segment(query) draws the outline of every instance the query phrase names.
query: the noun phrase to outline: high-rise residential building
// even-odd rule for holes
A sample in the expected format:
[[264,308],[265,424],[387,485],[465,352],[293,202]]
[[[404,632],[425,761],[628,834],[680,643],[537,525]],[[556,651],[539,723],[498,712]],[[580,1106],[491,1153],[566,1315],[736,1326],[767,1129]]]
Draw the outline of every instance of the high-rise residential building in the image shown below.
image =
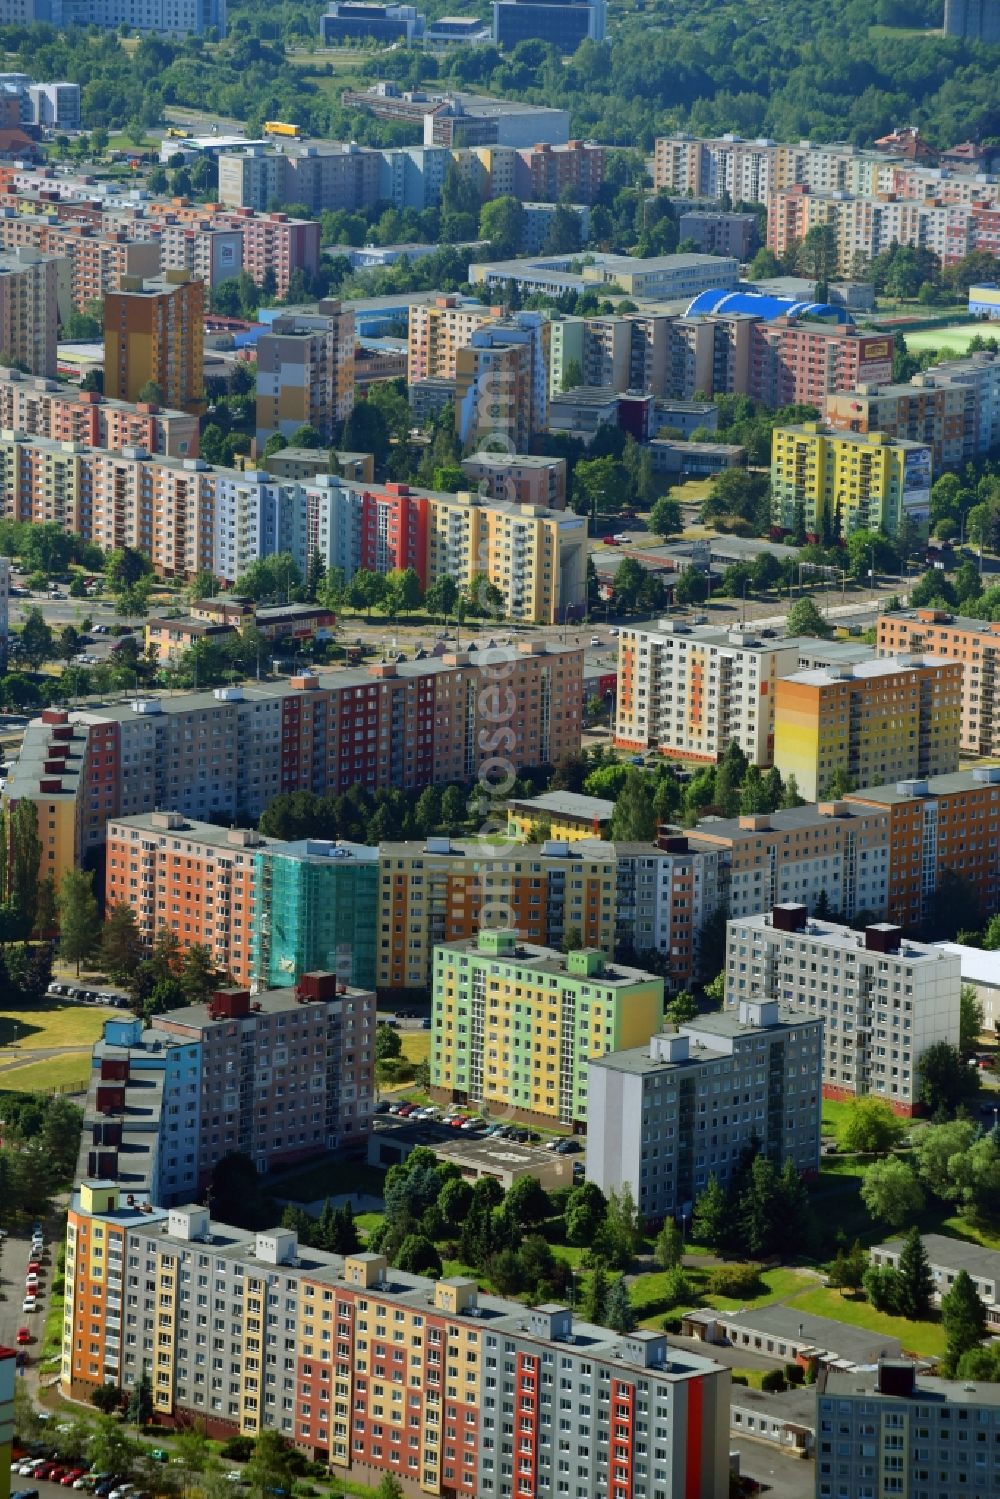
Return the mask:
[[107,29],[117,29],[124,25],[142,32],[167,35],[203,35],[212,31],[222,38],[226,30],[226,0],[0,0],[0,24],[46,22],[60,28],[95,26]]
[[748,393],[774,408],[790,404],[811,404],[824,413],[828,397],[835,392],[853,389],[856,385],[887,383],[892,377],[893,344],[891,336],[867,333],[851,326],[826,326],[790,317],[755,323],[752,333]]
[[676,1029],[655,1034],[642,1046],[607,1053],[590,1062],[586,1167],[586,1178],[607,1194],[629,1185],[643,1222],[689,1216],[695,1199],[713,1177],[726,1188],[754,1146],[779,1169],[790,1159],[803,1175],[819,1170],[823,1020],[780,1010],[777,1000],[744,999],[734,1012],[705,1015]]
[[918,1372],[917,1365],[906,1359],[879,1358],[878,1364],[847,1373],[829,1365],[821,1372],[817,1386],[816,1419],[816,1499],[851,1499],[869,1493],[903,1493],[910,1499],[937,1499],[946,1491],[950,1499],[977,1499],[984,1490],[984,1470],[990,1460],[981,1450],[996,1433],[998,1414],[993,1384],[944,1379]]
[[352,983],[373,988],[377,981],[377,928],[379,924],[380,851],[369,846],[318,839],[307,839],[288,843],[272,843],[257,848],[254,861],[252,964],[255,982],[268,986],[291,985],[301,973],[323,967]]
[[962,664],[928,655],[880,658],[854,665],[826,667],[798,672],[776,682],[774,762],[785,778],[794,774],[801,795],[811,800],[824,795],[838,774],[860,787],[951,772],[958,768],[962,683]]
[[461,461],[461,466],[472,487],[495,499],[559,510],[566,509],[566,459],[529,454],[510,454],[480,451]]
[[725,998],[727,1008],[734,1009],[747,999],[777,1000],[784,1010],[823,1020],[823,1094],[839,1100],[871,1095],[885,1099],[898,1114],[912,1115],[919,1096],[919,1062],[927,1048],[940,1041],[958,1045],[961,977],[959,956],[943,949],[903,939],[899,927],[885,923],[868,926],[863,932],[810,917],[804,904],[776,904],[772,912],[727,922]]
[[1000,910],[1000,872],[995,854],[1000,841],[1000,766],[978,766],[972,769],[866,787],[849,794],[845,801],[857,812],[882,814],[888,825],[890,849],[887,908],[889,919],[908,929],[918,928],[934,914],[937,889],[946,873],[956,876],[973,889],[980,910],[967,913],[970,928]]
[[39,126],[60,130],[79,129],[81,124],[81,84],[64,81],[32,83],[28,90],[33,123]]
[[685,133],[655,141],[653,187],[698,198],[717,199],[727,193],[733,202],[764,204],[772,191],[797,183],[854,193],[871,193],[891,190],[902,158],[845,143],[815,144],[807,140],[788,145],[765,139],[747,140],[733,133],[714,138],[699,138]]
[[[5,1463],[9,1467],[13,1451],[13,1440],[15,1432],[15,1390],[17,1370],[17,1353],[15,1349],[5,1347],[0,1352],[0,1463]],[[4,1481],[9,1490],[10,1486],[9,1475]]]
[[384,989],[429,988],[432,979],[434,951],[439,944],[471,940],[481,927],[505,927],[540,947],[560,948],[566,938],[611,955],[614,949],[616,917],[616,858],[611,844],[571,842],[554,839],[536,845],[514,846],[499,836],[495,845],[434,837],[425,842],[381,843],[378,852],[377,986]]
[[0,210],[0,248],[8,251],[27,246],[69,261],[69,298],[78,311],[86,311],[88,303],[101,300],[119,287],[125,276],[156,276],[160,270],[159,244],[150,239],[136,239],[122,231],[102,232],[86,222],[54,219],[49,214],[39,215],[18,212],[15,207],[5,207]]
[[256,427],[257,451],[261,452],[270,435],[279,434],[287,439],[303,426],[312,426],[327,446],[354,407],[354,313],[334,298],[320,301],[315,314],[296,313],[276,318],[257,342]]
[[381,152],[353,144],[328,143],[322,148],[290,142],[278,148],[253,144],[237,151],[223,153],[219,159],[219,202],[231,208],[269,209],[272,204],[303,204],[311,216],[326,211],[367,211],[377,203],[383,163]]
[[[142,939],[151,946],[161,928],[173,933],[182,953],[194,946],[207,947],[217,970],[235,983],[249,984],[253,976],[252,947],[254,936],[254,871],[256,854],[271,842],[254,831],[189,821],[177,812],[156,811],[121,820],[111,818],[106,826],[105,908],[124,903],[132,907]],[[300,972],[331,965],[318,962],[303,965],[283,981],[291,984]]]
[[5,670],[8,658],[9,638],[9,610],[11,567],[9,559],[0,559],[0,664]]
[[1000,9],[994,0],[945,0],[944,21],[944,36],[964,38],[978,43],[993,44],[1000,42]]
[[[615,925],[615,952],[639,964],[648,961],[646,955],[654,952],[667,959],[666,986],[673,992],[710,973],[716,962],[703,945],[703,928],[720,906],[722,864],[717,849],[697,846],[684,836],[664,835],[655,843],[617,841],[609,846],[614,854],[616,869],[614,893]],[[577,843],[578,849],[603,848],[605,844]]]
[[142,697],[76,712],[48,708],[25,730],[20,757],[8,776],[4,794],[8,803],[27,798],[37,804],[42,845],[40,873],[57,877],[105,842],[106,823],[168,807],[193,820],[256,818],[278,794],[300,790],[345,792],[354,785],[419,790],[430,784],[472,783],[500,746],[514,768],[552,764],[581,744],[582,648],[524,640],[512,648],[475,654],[459,652],[421,662],[382,663],[361,669],[295,677],[274,685],[252,684],[166,698]]
[[234,1151],[249,1155],[261,1172],[289,1166],[335,1147],[363,1142],[369,1132],[374,1095],[375,992],[347,985],[330,972],[303,973],[294,989],[219,989],[204,1003],[158,1015],[149,1026],[132,1016],[107,1021],[93,1051],[77,1175],[97,1174],[131,1192],[146,1192],[159,1203],[184,1202],[206,1189],[217,1161]]
[[134,446],[154,455],[178,458],[197,457],[199,432],[198,419],[192,414],[161,409],[149,403],[133,404],[111,400],[95,391],[84,391],[57,381],[23,374],[20,370],[0,367],[0,429],[45,438],[53,441],[116,450]]
[[[565,953],[523,942],[512,929],[481,929],[474,940],[437,945],[434,955],[431,1084],[437,1098],[501,1109],[521,1116],[577,1128],[585,1124],[588,1112],[587,1066],[592,1057],[646,1042],[660,1026],[663,1013],[663,978],[609,961],[597,948]],[[540,1027],[545,1050],[535,1039]]]
[[721,211],[689,210],[678,216],[678,236],[681,241],[691,241],[699,252],[732,255],[744,262],[752,256],[757,243],[757,220],[755,214]]
[[963,752],[980,756],[990,756],[1000,753],[1000,701],[996,687],[1000,626],[987,621],[960,616],[941,609],[917,608],[879,616],[876,622],[876,643],[880,652],[892,654],[912,651],[961,663],[962,677],[960,746]]
[[[621,1474],[604,1484],[613,1499],[655,1499],[663,1493],[682,1492],[692,1499],[724,1499],[728,1489],[729,1369],[667,1341],[666,1333],[644,1330],[621,1336],[574,1318],[570,1308],[548,1304],[534,1308],[479,1293],[473,1280],[455,1276],[435,1281],[390,1267],[384,1256],[366,1252],[340,1257],[300,1245],[293,1230],[253,1233],[210,1219],[208,1207],[161,1209],[139,1195],[132,1203],[113,1182],[81,1181],[69,1204],[61,1382],[65,1395],[84,1400],[105,1380],[129,1391],[149,1367],[155,1415],[169,1422],[207,1421],[210,1429],[251,1436],[270,1428],[339,1475],[371,1486],[390,1473],[410,1492],[462,1499],[553,1499],[563,1491],[593,1493],[595,1475]],[[180,1275],[204,1273],[205,1322],[229,1349],[215,1373],[198,1368],[195,1319],[177,1314],[148,1329],[144,1323],[178,1307]],[[272,1386],[265,1383],[256,1321],[278,1318]],[[516,1439],[505,1429],[505,1406],[515,1404],[524,1420]],[[605,1407],[623,1413],[605,1429],[589,1412]],[[559,1419],[565,1422],[559,1456],[545,1434]],[[338,1339],[322,1339],[324,1310],[333,1320]],[[447,1360],[459,1372],[443,1377]],[[653,1444],[643,1433],[663,1432]]]
[[45,254],[26,244],[0,253],[0,353],[6,366],[15,365],[35,375],[52,376],[56,374],[56,356],[61,294],[65,287],[68,274],[68,262],[54,254]]
[[182,271],[167,271],[161,277],[147,280],[125,277],[117,290],[108,294],[104,301],[105,391],[110,397],[132,402],[150,398],[148,388],[153,385],[159,392],[157,399],[166,406],[198,413],[203,403],[204,284]]
[[433,304],[417,304],[410,308],[408,324],[408,355],[407,384],[426,378],[455,379],[458,350],[466,345],[474,331],[500,315],[500,308],[491,308],[479,303],[469,303],[455,296],[437,298]]
[[775,738],[775,695],[778,678],[797,667],[802,641],[767,639],[751,629],[692,626],[664,619],[653,627],[639,626],[623,628],[619,640],[619,688],[616,705],[615,738],[617,745],[639,751],[654,748],[671,757],[715,762],[735,739],[753,765],[766,766],[773,762]]
[[464,447],[498,441],[516,452],[527,450],[533,437],[547,425],[548,379],[548,321],[538,312],[517,312],[510,318],[478,329],[470,335],[468,343],[457,351],[455,362],[455,431]]
[[[523,201],[536,202],[557,202],[569,196],[573,203],[591,204],[596,201],[604,177],[606,148],[596,143],[574,139],[563,145],[540,144],[518,150],[514,164],[513,194]],[[496,182],[490,196],[501,196]]]
[[523,41],[537,40],[554,46],[566,54],[572,54],[586,40],[604,42],[606,30],[606,0],[493,0],[493,41],[496,46],[510,50]]
[[931,451],[927,444],[892,438],[880,432],[859,433],[833,430],[814,421],[794,426],[775,428],[772,435],[771,479],[772,491],[772,530],[785,534],[804,526],[807,535],[817,537],[829,535],[843,541],[856,529],[869,529],[897,536],[905,518],[926,526],[930,505]]
[[719,861],[716,897],[733,918],[760,914],[781,903],[794,902],[815,909],[819,904],[850,922],[863,911],[881,919],[890,911],[889,894],[895,840],[890,840],[888,815],[881,807],[857,805],[847,799],[728,819],[709,818],[698,823],[687,835],[691,849],[716,851]]

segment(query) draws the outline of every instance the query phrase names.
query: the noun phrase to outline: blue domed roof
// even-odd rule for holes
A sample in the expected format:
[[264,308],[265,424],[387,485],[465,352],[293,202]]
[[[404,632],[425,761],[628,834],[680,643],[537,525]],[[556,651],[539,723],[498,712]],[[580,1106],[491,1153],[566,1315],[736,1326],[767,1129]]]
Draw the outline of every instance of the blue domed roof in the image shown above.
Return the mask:
[[722,313],[737,313],[754,315],[769,321],[782,316],[807,316],[829,320],[842,324],[853,324],[853,319],[845,308],[826,303],[820,303],[788,297],[775,296],[748,290],[709,289],[696,296],[687,308],[687,315]]

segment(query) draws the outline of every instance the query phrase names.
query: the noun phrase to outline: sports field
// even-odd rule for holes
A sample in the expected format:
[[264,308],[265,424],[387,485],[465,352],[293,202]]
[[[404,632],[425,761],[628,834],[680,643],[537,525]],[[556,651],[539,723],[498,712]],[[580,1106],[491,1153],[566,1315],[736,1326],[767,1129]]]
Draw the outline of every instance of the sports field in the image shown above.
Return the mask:
[[908,352],[915,354],[928,349],[945,351],[951,355],[960,356],[966,353],[968,345],[975,336],[1000,336],[1000,325],[992,326],[989,322],[974,321],[941,328],[925,328],[912,333],[903,331]]

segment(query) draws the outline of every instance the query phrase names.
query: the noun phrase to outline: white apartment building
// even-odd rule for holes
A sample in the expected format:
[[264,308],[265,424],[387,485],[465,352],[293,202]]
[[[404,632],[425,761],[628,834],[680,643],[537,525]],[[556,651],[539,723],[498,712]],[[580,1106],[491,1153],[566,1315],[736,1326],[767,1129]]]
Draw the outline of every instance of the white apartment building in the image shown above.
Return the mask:
[[706,1014],[676,1031],[654,1035],[646,1045],[591,1058],[588,1070],[588,1117],[586,1178],[607,1193],[629,1184],[643,1221],[689,1215],[695,1199],[712,1175],[725,1187],[755,1136],[763,1153],[779,1168],[790,1157],[802,1173],[819,1169],[822,1021],[781,1010],[775,1000],[742,1000],[737,1013]]
[[724,849],[697,845],[694,840],[683,836],[663,836],[657,845],[639,843],[579,844],[580,848],[613,848],[617,867],[615,894],[615,949],[630,948],[638,954],[654,950],[670,959],[667,985],[673,990],[684,986],[697,976],[701,961],[701,930],[724,898],[723,871]]
[[663,619],[655,626],[624,627],[619,638],[618,676],[619,688],[616,709],[615,738],[619,747],[640,750],[654,748],[669,756],[716,762],[732,740],[736,740],[752,764],[768,767],[773,762],[775,689],[778,678],[795,672],[805,643],[801,638],[770,639],[749,629],[691,625]]
[[918,1064],[927,1047],[941,1041],[958,1044],[961,977],[959,957],[940,948],[902,939],[901,928],[885,923],[868,926],[864,932],[810,917],[804,905],[777,904],[770,913],[727,923],[725,1005],[733,1009],[749,998],[775,999],[787,1010],[824,1020],[823,1094],[836,1100],[872,1095],[884,1098],[899,1114],[912,1115],[919,1089]]

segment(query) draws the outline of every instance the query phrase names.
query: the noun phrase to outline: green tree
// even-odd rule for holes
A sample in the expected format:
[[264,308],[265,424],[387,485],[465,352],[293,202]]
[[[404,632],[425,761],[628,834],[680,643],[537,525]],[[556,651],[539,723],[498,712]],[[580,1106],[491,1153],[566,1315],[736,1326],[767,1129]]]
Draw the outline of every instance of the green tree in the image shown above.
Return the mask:
[[133,908],[126,902],[114,904],[108,911],[101,933],[101,964],[116,982],[124,983],[130,978],[143,955],[143,942]]
[[701,603],[707,599],[709,592],[709,581],[707,576],[696,567],[688,566],[680,575],[673,589],[674,601],[681,606]]
[[653,504],[648,517],[648,528],[658,535],[665,538],[680,533],[683,528],[682,512],[679,503],[668,495],[661,495]]
[[920,1233],[916,1227],[912,1227],[906,1236],[897,1268],[896,1303],[900,1314],[912,1320],[926,1318],[929,1314],[934,1292],[934,1279]]
[[693,1213],[692,1228],[693,1237],[698,1242],[717,1252],[725,1249],[731,1240],[733,1231],[733,1211],[726,1193],[713,1173],[709,1178],[705,1188],[695,1201]]
[[516,1180],[507,1191],[504,1202],[504,1210],[522,1230],[540,1223],[550,1216],[552,1209],[551,1200],[535,1176],[527,1175]]
[[292,1484],[292,1472],[291,1451],[283,1437],[273,1429],[263,1429],[255,1439],[253,1453],[244,1471],[244,1477],[251,1492],[258,1499],[265,1499],[269,1495],[290,1495]]
[[842,1120],[838,1129],[838,1143],[844,1151],[859,1154],[885,1155],[901,1142],[905,1131],[902,1122],[894,1113],[886,1101],[875,1097],[862,1097],[854,1100],[850,1110]]
[[45,620],[40,609],[36,607],[28,610],[18,638],[21,654],[31,667],[36,670],[46,661],[52,659],[56,653],[56,646],[52,630]]
[[805,595],[796,600],[786,619],[786,632],[788,636],[812,636],[822,638],[830,638],[833,633],[832,627],[823,617],[815,602],[810,596]]
[[897,1229],[913,1219],[923,1209],[924,1193],[919,1180],[910,1167],[897,1156],[875,1162],[865,1170],[860,1191],[861,1199],[873,1217]]
[[682,989],[670,1000],[665,1009],[666,1017],[671,1024],[678,1026],[688,1024],[699,1015],[699,1005],[694,995],[688,990]]
[[376,1027],[375,1042],[375,1061],[379,1062],[400,1057],[402,1053],[402,1044],[400,1036],[395,1028],[384,1022],[380,1022]]
[[420,1275],[426,1275],[436,1279],[442,1275],[442,1262],[437,1250],[432,1242],[422,1234],[409,1234],[403,1241],[395,1257],[395,1264],[402,1271]]
[[88,1457],[94,1470],[126,1476],[133,1471],[138,1455],[138,1447],[112,1415],[105,1414],[98,1417],[93,1434],[88,1445]]
[[375,1490],[375,1499],[404,1499],[404,1489],[398,1478],[394,1474],[388,1473],[383,1476]]
[[93,872],[68,868],[64,873],[59,887],[58,906],[60,933],[60,953],[66,961],[75,963],[78,976],[82,963],[93,956],[101,941],[101,925],[96,898],[93,889]]
[[203,944],[195,943],[185,953],[179,979],[180,984],[188,1002],[193,1004],[205,1002],[219,985],[223,977],[215,967],[209,948]]
[[459,599],[459,587],[451,575],[443,575],[429,587],[425,596],[425,605],[431,615],[446,619],[453,614]]
[[657,819],[649,789],[649,778],[637,768],[632,768],[617,798],[611,820],[610,837],[613,841],[628,842],[648,842],[655,837],[657,829]]
[[485,203],[480,212],[479,237],[489,242],[490,254],[493,258],[507,259],[519,253],[523,236],[525,218],[523,206],[519,199],[509,196],[501,196]]
[[668,1271],[679,1265],[683,1254],[683,1237],[675,1219],[667,1216],[656,1239],[654,1249],[655,1257],[663,1270]]
[[637,1319],[625,1275],[621,1273],[613,1283],[607,1298],[606,1325],[621,1335],[631,1333],[637,1325]]
[[960,1269],[949,1292],[941,1300],[941,1318],[946,1337],[945,1373],[949,1375],[954,1373],[962,1357],[979,1346],[986,1336],[987,1326],[986,1310],[975,1289],[973,1282],[965,1270]]
[[922,1055],[918,1063],[919,1097],[932,1117],[953,1115],[960,1105],[972,1097],[978,1090],[978,1080],[961,1057],[957,1048],[944,1040],[932,1044]]
[[979,1045],[979,1038],[984,1025],[983,1008],[974,985],[962,983],[960,998],[960,1028],[959,1051],[962,1060],[967,1061],[974,1055]]
[[566,1239],[569,1244],[578,1247],[592,1246],[607,1214],[607,1200],[595,1183],[584,1183],[571,1191],[567,1200],[564,1216]]

